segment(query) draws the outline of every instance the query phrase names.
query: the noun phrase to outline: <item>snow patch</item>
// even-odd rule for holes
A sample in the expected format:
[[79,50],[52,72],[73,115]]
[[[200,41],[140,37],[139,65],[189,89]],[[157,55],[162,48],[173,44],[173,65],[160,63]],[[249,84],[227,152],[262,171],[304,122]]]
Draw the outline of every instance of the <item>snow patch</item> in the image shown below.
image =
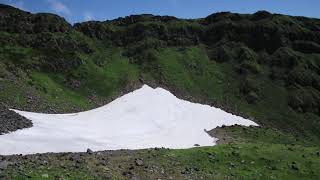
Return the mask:
[[138,149],[157,147],[176,148],[190,148],[197,144],[201,146],[210,146],[214,145],[217,139],[209,136],[205,131],[224,125],[228,126],[237,124],[247,126],[258,126],[254,122],[207,105],[198,104],[179,99],[165,89],[159,88],[154,89],[144,84],[143,87],[125,95],[104,106],[88,111],[70,114],[45,114],[13,110],[33,122],[33,127],[16,131],[11,133],[0,136],[0,154],[4,155],[19,154],[29,154],[51,152],[84,152],[88,148],[96,151],[101,150]]

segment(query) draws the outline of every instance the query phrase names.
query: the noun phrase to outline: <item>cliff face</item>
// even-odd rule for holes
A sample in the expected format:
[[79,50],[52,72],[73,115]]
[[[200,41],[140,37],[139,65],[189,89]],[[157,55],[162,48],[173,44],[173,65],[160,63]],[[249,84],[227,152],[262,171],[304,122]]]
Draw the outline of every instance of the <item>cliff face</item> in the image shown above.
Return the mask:
[[225,110],[251,118],[264,125],[307,136],[313,139],[319,139],[320,117],[320,20],[302,17],[295,17],[260,11],[253,14],[217,13],[201,19],[180,19],[168,16],[156,16],[147,14],[130,16],[109,21],[100,22],[94,21],[78,23],[73,26],[57,15],[44,13],[33,14],[5,5],[0,5],[0,99],[5,105],[26,110],[48,112],[65,112],[85,110],[102,105],[124,93],[140,87],[142,83],[166,88],[179,97],[197,102],[218,106]]

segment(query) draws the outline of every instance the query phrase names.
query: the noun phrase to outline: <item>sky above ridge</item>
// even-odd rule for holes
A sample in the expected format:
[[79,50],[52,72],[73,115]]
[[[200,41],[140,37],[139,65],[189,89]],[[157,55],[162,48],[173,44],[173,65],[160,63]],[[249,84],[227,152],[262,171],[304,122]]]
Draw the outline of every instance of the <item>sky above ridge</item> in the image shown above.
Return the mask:
[[64,17],[68,22],[73,23],[91,20],[97,20],[101,21],[105,20],[109,20],[134,14],[143,14],[166,15],[175,16],[181,18],[200,18],[205,17],[213,13],[218,12],[227,11],[239,13],[253,13],[259,10],[266,10],[274,13],[289,14],[287,15],[302,16],[320,18],[320,13],[319,9],[320,5],[320,0],[0,0],[0,3],[10,5],[33,13],[42,12],[48,12],[57,14]]

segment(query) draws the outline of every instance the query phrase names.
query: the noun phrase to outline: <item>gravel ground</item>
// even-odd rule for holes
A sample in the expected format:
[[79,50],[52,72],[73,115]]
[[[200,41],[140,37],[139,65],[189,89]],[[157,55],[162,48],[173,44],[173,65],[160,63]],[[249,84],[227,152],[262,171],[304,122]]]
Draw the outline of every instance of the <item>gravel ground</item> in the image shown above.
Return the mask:
[[0,105],[0,135],[15,131],[19,129],[27,128],[32,127],[32,122],[29,120],[12,111],[9,110],[9,109],[2,105]]

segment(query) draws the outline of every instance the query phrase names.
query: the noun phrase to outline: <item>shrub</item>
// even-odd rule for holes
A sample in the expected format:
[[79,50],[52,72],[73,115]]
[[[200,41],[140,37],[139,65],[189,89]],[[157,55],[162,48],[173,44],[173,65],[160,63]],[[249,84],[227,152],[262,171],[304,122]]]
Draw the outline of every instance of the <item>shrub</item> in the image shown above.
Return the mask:
[[295,52],[291,49],[287,47],[281,47],[273,53],[272,58],[271,64],[272,66],[276,66],[289,69],[294,67],[298,65],[299,61],[299,57],[296,52]]
[[244,79],[245,80],[241,82],[240,87],[240,92],[242,92],[244,94],[249,94],[251,92],[258,92],[259,90],[259,86],[258,82],[254,79],[247,77]]
[[288,103],[292,108],[298,111],[306,112],[310,112],[319,113],[320,103],[320,95],[319,91],[312,89],[301,89],[294,88],[296,89],[290,90],[289,94]]
[[243,62],[242,62],[238,68],[238,72],[242,74],[248,74],[250,72],[256,74],[260,73],[261,71],[260,65],[258,64],[254,61],[245,61]]
[[289,72],[288,79],[287,83],[288,82],[290,84],[298,84],[304,86],[312,86],[313,80],[313,72],[311,72],[301,67],[298,67]]
[[216,60],[219,62],[225,62],[232,61],[234,56],[234,54],[232,50],[233,49],[231,49],[227,46],[224,45],[220,46],[217,50],[217,56]]
[[241,62],[247,61],[251,62],[256,61],[257,56],[255,52],[249,48],[244,46],[245,47],[241,47],[239,50],[238,55],[238,61]]

